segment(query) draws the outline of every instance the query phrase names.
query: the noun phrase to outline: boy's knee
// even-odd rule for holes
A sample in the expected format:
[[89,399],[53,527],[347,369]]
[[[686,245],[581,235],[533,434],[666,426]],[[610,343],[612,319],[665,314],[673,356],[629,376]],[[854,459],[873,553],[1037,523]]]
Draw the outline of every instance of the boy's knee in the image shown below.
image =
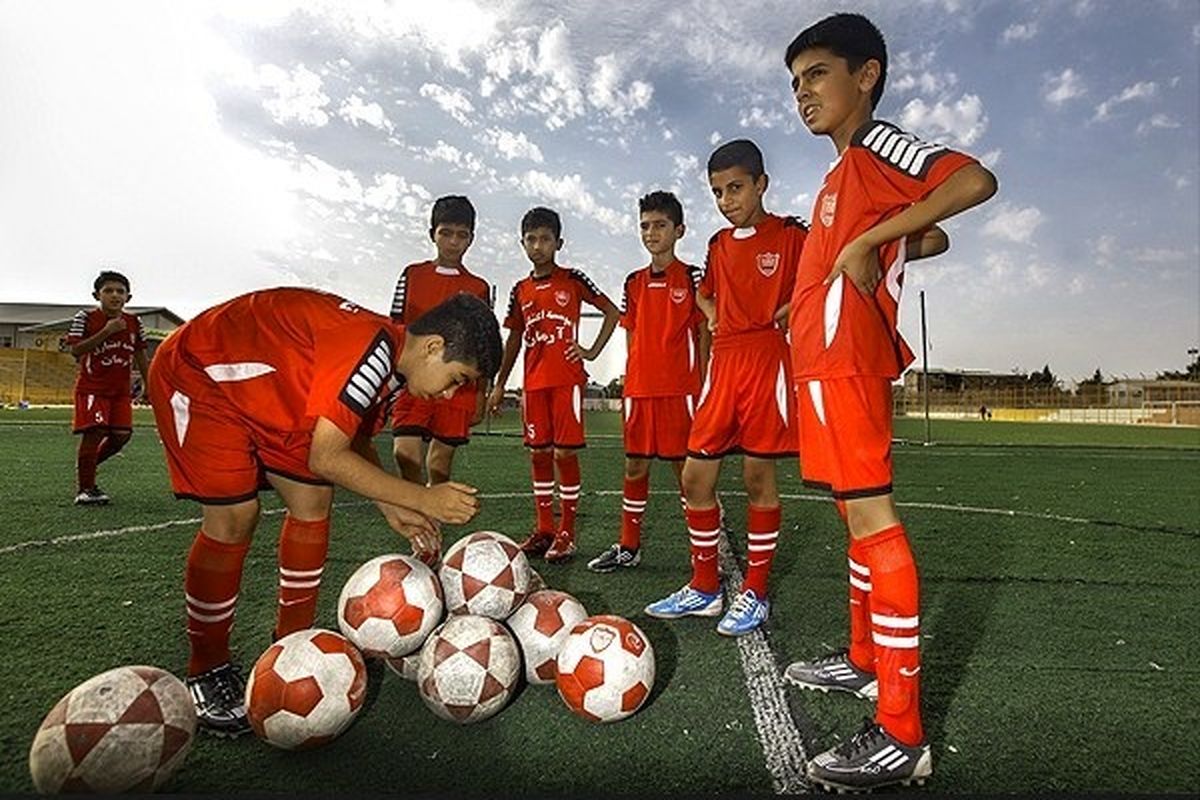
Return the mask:
[[626,458],[625,465],[625,478],[632,480],[638,480],[649,475],[650,463],[648,459],[634,458]]

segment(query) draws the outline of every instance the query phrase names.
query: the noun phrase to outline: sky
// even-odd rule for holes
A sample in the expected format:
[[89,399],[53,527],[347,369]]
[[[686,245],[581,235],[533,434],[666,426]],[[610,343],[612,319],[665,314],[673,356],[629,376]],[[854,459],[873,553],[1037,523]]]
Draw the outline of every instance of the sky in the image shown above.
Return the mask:
[[[736,138],[752,138],[766,153],[768,211],[811,219],[813,198],[835,153],[828,139],[811,136],[797,117],[782,56],[794,34],[831,12],[857,10],[876,21],[889,43],[889,75],[877,116],[977,156],[997,174],[1000,190],[990,203],[946,222],[952,250],[908,269],[900,328],[920,352],[919,290],[926,292],[932,367],[1032,371],[1048,364],[1062,378],[1146,374],[1183,367],[1200,341],[1200,2],[918,0],[840,5],[822,1],[625,3],[444,0],[437,2],[73,2],[0,0],[0,302],[90,303],[91,282],[101,267],[114,266],[130,276],[136,305],[165,306],[186,317],[245,291],[282,284],[321,287],[385,312],[401,267],[434,255],[427,235],[430,204],[440,194],[467,193],[479,211],[477,235],[465,263],[496,286],[502,313],[510,287],[530,269],[518,244],[520,216],[533,205],[550,205],[563,215],[565,245],[558,263],[582,269],[619,304],[624,275],[648,262],[637,235],[637,198],[654,189],[673,189],[684,203],[688,232],[678,246],[683,260],[702,264],[707,240],[721,226],[703,169],[713,147]],[[623,372],[624,348],[618,336],[589,370],[602,384]]]

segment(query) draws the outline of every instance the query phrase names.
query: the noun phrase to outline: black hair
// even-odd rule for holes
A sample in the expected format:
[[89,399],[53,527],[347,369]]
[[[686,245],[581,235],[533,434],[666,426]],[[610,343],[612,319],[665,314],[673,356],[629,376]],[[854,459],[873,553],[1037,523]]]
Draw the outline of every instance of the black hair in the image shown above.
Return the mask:
[[444,342],[443,362],[457,361],[477,367],[483,381],[490,381],[499,370],[502,348],[498,322],[490,306],[478,297],[464,293],[458,293],[431,309],[407,326],[407,332],[414,335],[440,335]]
[[639,200],[639,213],[643,213],[655,211],[664,213],[676,226],[683,225],[683,209],[681,203],[674,193],[660,190],[649,193]]
[[726,143],[717,148],[709,157],[707,169],[709,175],[735,167],[740,167],[746,170],[755,180],[765,173],[762,152],[755,143],[747,139],[738,139]]
[[835,56],[845,59],[851,73],[856,71],[869,60],[874,59],[880,64],[880,75],[871,93],[872,110],[877,106],[882,96],[886,79],[888,62],[886,44],[880,30],[863,15],[851,13],[839,13],[825,18],[805,29],[788,46],[785,56],[785,66],[790,70],[794,61],[802,52],[817,48],[828,48]]
[[523,237],[527,232],[539,228],[547,228],[553,231],[556,239],[561,239],[562,225],[560,217],[554,210],[544,207],[536,207],[526,212],[521,221],[521,233]]
[[95,292],[99,292],[103,285],[107,283],[114,282],[123,284],[126,290],[127,294],[131,291],[130,281],[126,276],[121,273],[110,270],[103,270],[95,280],[93,286]]
[[467,197],[459,195],[447,195],[439,198],[434,202],[431,213],[430,233],[431,237],[439,224],[451,224],[464,225],[473,233],[475,229],[476,215],[475,209]]

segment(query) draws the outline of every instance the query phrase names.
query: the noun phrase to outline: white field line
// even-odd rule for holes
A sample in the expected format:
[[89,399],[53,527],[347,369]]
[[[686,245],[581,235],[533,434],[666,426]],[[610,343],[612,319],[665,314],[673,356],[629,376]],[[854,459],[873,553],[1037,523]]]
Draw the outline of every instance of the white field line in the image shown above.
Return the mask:
[[[776,794],[794,794],[810,789],[806,777],[807,757],[802,739],[789,708],[780,670],[761,627],[751,633],[736,638],[744,680],[755,722],[758,737]],[[723,586],[727,602],[731,602],[738,594],[743,578],[737,559],[733,554],[726,533],[722,529],[719,541],[719,553],[723,576]]]
[[[30,540],[0,547],[0,555],[32,548],[109,538],[132,533],[149,532],[179,526],[199,524],[202,518],[194,517],[151,524],[65,535],[41,540]],[[1027,518],[1084,525],[1097,524],[1094,520],[1074,516],[1009,509],[913,501],[896,502],[897,507],[1016,518]],[[504,493],[479,493],[479,498],[485,500],[531,499],[531,492],[508,492]],[[829,503],[833,500],[828,495],[808,494],[781,494],[780,499]],[[596,496],[622,496],[622,490],[598,490],[584,494]],[[336,502],[334,507],[347,507],[365,504],[369,501]],[[674,490],[654,490],[649,494],[679,496]],[[721,491],[722,495],[745,496],[745,491]],[[263,510],[263,515],[270,516],[282,513],[283,509]]]

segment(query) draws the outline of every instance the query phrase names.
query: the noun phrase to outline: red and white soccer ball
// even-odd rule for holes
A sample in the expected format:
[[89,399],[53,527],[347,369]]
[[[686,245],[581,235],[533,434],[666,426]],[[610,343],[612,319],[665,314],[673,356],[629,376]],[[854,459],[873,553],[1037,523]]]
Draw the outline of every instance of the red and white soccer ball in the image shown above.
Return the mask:
[[318,746],[335,738],[351,724],[361,709],[366,696],[367,674],[363,657],[349,640],[335,632],[318,629],[308,629],[289,634],[270,646],[256,662],[247,683],[245,704],[249,721],[256,734],[266,742],[282,749],[303,749]]
[[429,637],[422,649],[418,667],[417,682],[422,699],[430,710],[443,719],[462,724],[478,722],[497,714],[508,701],[520,676],[521,658],[515,641],[502,624],[486,617],[475,615],[460,615],[451,617]]
[[338,604],[338,622],[341,632],[368,657],[395,658],[417,651],[442,617],[443,603],[440,583],[431,569],[413,556],[393,554],[380,556],[365,563],[354,572],[343,587]]
[[448,549],[443,559],[440,574],[447,610],[452,614],[473,614],[503,620],[519,607],[529,592],[530,568],[526,556],[512,540],[502,534],[489,531],[479,531],[461,539]]
[[610,615],[597,615],[584,620],[572,629],[558,656],[556,682],[560,696],[571,710],[589,720],[601,722],[617,721],[632,715],[641,707],[653,686],[655,674],[655,659],[652,645],[639,628],[624,618]]
[[557,673],[557,657],[572,628],[588,616],[582,604],[575,598],[564,592],[552,590],[542,590],[529,595],[525,603],[514,612],[507,622],[521,647],[527,681],[531,684],[554,684]]
[[385,662],[390,670],[405,680],[412,681],[416,681],[420,658],[420,650],[416,652],[407,654],[402,656],[385,658]]
[[77,792],[112,793],[129,791],[150,792],[162,786],[183,761],[191,748],[197,723],[193,702],[184,684],[172,674],[152,666],[123,666],[101,673],[81,683],[59,700],[43,721],[36,734],[28,757],[33,784],[39,793]]

